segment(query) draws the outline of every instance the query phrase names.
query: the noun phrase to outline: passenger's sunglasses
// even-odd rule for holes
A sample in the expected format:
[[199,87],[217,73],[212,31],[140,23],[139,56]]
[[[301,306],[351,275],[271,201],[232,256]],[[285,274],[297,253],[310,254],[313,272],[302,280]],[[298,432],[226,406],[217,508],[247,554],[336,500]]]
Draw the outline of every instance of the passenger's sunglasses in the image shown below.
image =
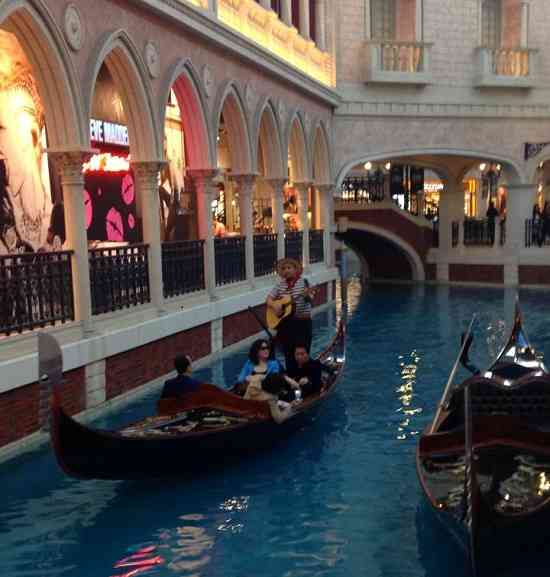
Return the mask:
[[264,345],[260,347],[260,350],[270,350],[270,347],[266,345]]

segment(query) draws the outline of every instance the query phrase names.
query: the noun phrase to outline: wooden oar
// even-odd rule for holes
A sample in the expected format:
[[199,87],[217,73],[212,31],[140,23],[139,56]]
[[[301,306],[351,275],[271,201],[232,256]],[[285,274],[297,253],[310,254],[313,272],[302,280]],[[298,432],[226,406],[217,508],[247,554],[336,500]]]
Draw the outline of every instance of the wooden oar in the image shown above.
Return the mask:
[[63,365],[62,352],[58,342],[52,335],[45,333],[38,333],[38,379],[40,386],[40,403],[39,407],[40,423],[41,429],[46,432],[49,431],[50,400],[52,392],[57,385],[62,382],[62,371]]
[[474,313],[466,334],[462,343],[460,350],[450,374],[440,403],[439,404],[433,421],[428,434],[433,434],[442,410],[446,406],[448,397],[451,389],[454,378],[460,364],[461,359],[468,342],[468,339],[471,333],[475,321],[478,315]]

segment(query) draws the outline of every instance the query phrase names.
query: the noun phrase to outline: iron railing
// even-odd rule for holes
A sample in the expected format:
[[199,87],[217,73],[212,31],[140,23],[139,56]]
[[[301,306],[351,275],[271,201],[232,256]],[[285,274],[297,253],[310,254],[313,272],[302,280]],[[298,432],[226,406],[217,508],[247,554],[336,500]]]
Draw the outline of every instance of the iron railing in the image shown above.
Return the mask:
[[215,238],[214,242],[215,246],[215,267],[216,285],[219,286],[246,280],[245,240],[244,236],[230,237]]
[[532,219],[527,219],[525,222],[525,247],[538,246],[550,246],[550,227],[544,225],[544,221],[540,219],[536,221]]
[[162,248],[163,292],[165,297],[174,297],[206,289],[205,288],[204,251],[204,240],[193,240],[191,241],[179,241],[163,242]]
[[372,170],[366,176],[348,177],[343,181],[341,188],[341,197],[339,200],[343,202],[367,204],[384,201],[384,189],[385,177],[382,171]]
[[303,245],[303,234],[301,230],[296,232],[285,232],[285,257],[292,258],[301,262],[302,261]]
[[310,229],[309,234],[309,243],[310,259],[310,263],[316,263],[323,262],[324,258],[324,246],[323,239],[324,231],[321,229]]
[[93,249],[89,251],[90,278],[92,307],[92,314],[96,315],[140,305],[150,301],[149,273],[148,262],[148,245],[144,244],[129,245],[129,246]]
[[254,272],[255,276],[263,276],[271,274],[275,272],[277,259],[277,234],[254,234]]
[[434,220],[433,222],[432,220],[432,245],[435,249],[439,247],[439,221]]
[[485,219],[469,219],[464,219],[463,231],[464,229],[464,246],[491,246],[495,244],[497,236],[497,228],[499,235],[498,241],[501,246],[505,243],[506,233],[505,219],[500,221]]
[[74,320],[74,304],[72,284],[72,268],[71,259],[72,251],[60,251],[62,252],[29,253],[0,256],[0,334],[9,335],[15,332],[21,333],[23,331]]
[[452,231],[451,229],[452,236],[451,234],[452,247],[456,247],[458,245],[459,241],[459,222],[453,220],[452,225]]

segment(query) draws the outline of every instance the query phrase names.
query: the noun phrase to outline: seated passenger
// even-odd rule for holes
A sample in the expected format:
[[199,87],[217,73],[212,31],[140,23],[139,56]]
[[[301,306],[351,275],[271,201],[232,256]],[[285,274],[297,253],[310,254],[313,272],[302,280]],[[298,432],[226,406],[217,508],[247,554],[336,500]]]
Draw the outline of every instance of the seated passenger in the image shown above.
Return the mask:
[[161,396],[161,398],[176,398],[192,392],[197,391],[200,386],[200,382],[192,378],[191,377],[192,371],[191,358],[187,355],[176,355],[174,362],[177,373],[176,377],[169,379],[165,382]]
[[281,374],[271,374],[263,380],[261,387],[263,396],[263,400],[268,402],[272,418],[279,425],[294,414],[294,407],[301,401],[295,401],[288,403],[279,399],[279,395],[284,391],[287,385],[285,377]]
[[[271,358],[271,347],[269,342],[263,338],[254,342],[251,347],[249,353],[249,358],[243,367],[238,378],[238,382],[246,385],[245,399],[256,400],[263,400],[262,397],[261,383],[268,375],[281,373],[281,367],[278,361]],[[287,377],[283,377],[289,386],[293,388],[298,388],[298,384]]]
[[315,359],[311,359],[305,345],[297,344],[294,349],[295,366],[290,369],[289,376],[301,386],[303,396],[318,394],[322,386],[322,375],[323,371],[329,371],[329,369],[319,361]]

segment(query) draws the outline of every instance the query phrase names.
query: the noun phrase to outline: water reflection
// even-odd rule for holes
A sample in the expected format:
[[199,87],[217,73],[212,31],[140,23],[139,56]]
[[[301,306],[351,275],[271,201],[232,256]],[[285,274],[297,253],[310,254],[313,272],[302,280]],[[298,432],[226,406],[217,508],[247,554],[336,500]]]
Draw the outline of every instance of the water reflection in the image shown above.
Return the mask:
[[416,415],[422,414],[422,408],[415,405],[413,401],[415,397],[414,390],[416,385],[418,366],[421,360],[419,355],[415,349],[407,355],[399,355],[399,361],[401,382],[396,389],[397,396],[401,406],[397,409],[397,413],[403,416],[397,427],[397,440],[403,440],[418,435],[420,429]]
[[118,573],[110,577],[134,577],[148,572],[150,573],[156,566],[164,564],[164,557],[155,554],[157,547],[153,545],[151,546],[146,546],[139,549],[134,553],[122,559],[115,564],[113,568],[123,570],[123,573]]

